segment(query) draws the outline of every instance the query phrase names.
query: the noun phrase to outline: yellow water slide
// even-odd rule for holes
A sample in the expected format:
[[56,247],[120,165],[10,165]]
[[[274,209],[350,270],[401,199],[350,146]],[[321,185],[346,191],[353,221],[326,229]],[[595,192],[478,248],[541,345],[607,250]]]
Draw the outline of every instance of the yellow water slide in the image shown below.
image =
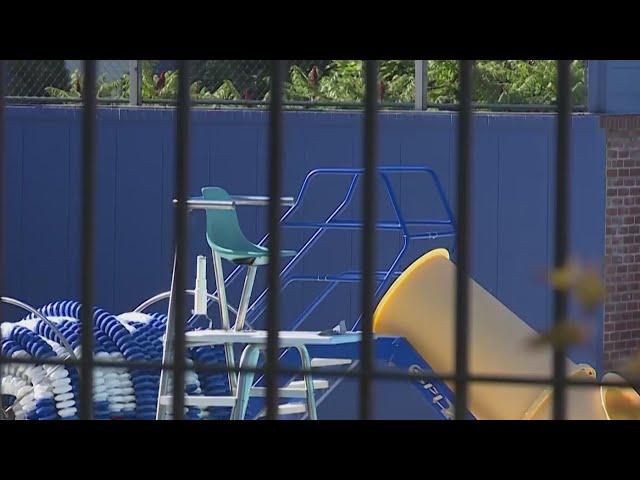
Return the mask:
[[[455,282],[456,266],[450,261],[448,250],[436,249],[419,258],[395,281],[379,304],[374,315],[374,331],[378,334],[403,336],[438,374],[453,374],[455,370]],[[537,333],[522,320],[477,283],[470,279],[469,324],[469,371],[471,375],[551,377],[553,370],[553,354],[551,349],[533,350],[528,345]],[[469,384],[468,397],[469,410],[477,419],[551,419],[552,390],[550,386],[473,382]],[[616,413],[613,399],[623,395],[640,401],[634,389],[619,387],[592,387],[568,386],[567,391],[567,419],[611,419],[624,418],[622,413]],[[576,364],[567,358],[567,376],[595,380],[596,372],[590,365]],[[605,380],[622,381],[621,377],[611,373],[605,376]],[[455,388],[450,381],[448,387]]]

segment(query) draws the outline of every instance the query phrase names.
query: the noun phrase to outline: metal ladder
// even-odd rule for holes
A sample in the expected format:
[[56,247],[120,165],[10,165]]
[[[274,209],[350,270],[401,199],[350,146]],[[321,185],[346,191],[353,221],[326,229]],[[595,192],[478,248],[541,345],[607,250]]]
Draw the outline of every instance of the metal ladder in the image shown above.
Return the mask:
[[[278,418],[285,419],[298,419],[305,420],[312,418],[305,402],[294,401],[292,402],[283,403],[278,406]],[[311,359],[311,364],[312,368],[318,370],[318,375],[322,375],[322,368],[330,368],[333,370],[340,367],[346,367],[346,370],[351,370],[358,365],[358,361],[347,358],[316,357]],[[328,378],[314,379],[314,394],[319,396],[316,400],[316,410],[315,415],[317,418],[317,407],[339,384],[339,379],[333,379],[327,376]],[[266,417],[266,408],[261,408],[257,414],[253,415],[253,419],[258,420]],[[299,385],[303,382],[294,378],[290,378],[286,386]],[[305,395],[293,396],[280,396],[285,400],[297,400]],[[252,388],[264,388],[255,386]]]
[[[251,397],[266,397],[266,388],[253,386],[254,373],[229,371],[229,384],[231,395],[222,396],[184,395],[184,405],[198,408],[219,407],[232,407],[232,419],[241,420],[245,418],[248,401]],[[299,410],[300,404],[311,419],[317,419],[315,396],[315,388],[321,390],[328,387],[327,381],[314,380],[308,375],[301,381],[291,381],[277,391],[280,398],[305,398],[307,403],[284,406],[283,411]],[[157,419],[170,419],[173,400],[172,388],[169,372],[162,368],[157,405]],[[196,346],[215,346],[224,345],[225,349],[227,366],[236,367],[233,352],[233,345],[241,342],[215,340],[210,342],[204,342],[196,334],[201,332],[185,332],[185,348]],[[163,364],[173,362],[175,340],[173,335],[176,321],[175,315],[168,315],[163,343]],[[255,369],[261,352],[267,345],[253,344],[245,347],[239,365]],[[172,294],[176,274],[174,268],[174,278],[172,278],[172,290],[156,296],[140,305],[135,311],[141,312],[145,308],[169,295],[169,312],[173,311],[175,300]],[[299,351],[303,368],[311,369],[315,363],[310,359],[305,344],[292,347]],[[217,336],[235,333],[240,333],[227,326]],[[207,294],[205,286],[204,294],[208,300],[220,301],[215,296]],[[193,293],[197,304],[198,300],[198,285],[195,290],[188,290],[187,293]],[[207,272],[201,272],[205,277]]]

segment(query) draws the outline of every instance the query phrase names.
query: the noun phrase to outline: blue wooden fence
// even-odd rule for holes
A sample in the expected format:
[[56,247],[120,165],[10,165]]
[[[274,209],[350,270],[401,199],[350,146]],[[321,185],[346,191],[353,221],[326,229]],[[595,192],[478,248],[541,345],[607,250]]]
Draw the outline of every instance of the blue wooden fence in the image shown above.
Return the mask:
[[[544,114],[478,114],[475,120],[473,191],[473,277],[536,329],[546,328],[550,323],[551,296],[543,275],[552,258],[554,139],[554,116]],[[172,109],[100,109],[99,113],[96,223],[97,303],[114,313],[134,308],[142,300],[169,287],[172,256],[172,207],[175,119]],[[7,293],[37,305],[60,298],[79,298],[80,246],[80,112],[79,108],[30,106],[8,108],[6,169],[4,176],[6,250],[3,264]],[[189,193],[198,194],[200,186],[217,184],[236,194],[266,194],[266,112],[254,110],[211,111],[197,109],[193,114]],[[284,192],[295,195],[307,171],[317,167],[361,165],[361,114],[353,112],[287,112],[285,122]],[[574,253],[600,266],[604,255],[605,143],[595,115],[574,115],[572,126],[572,193],[571,240]],[[380,163],[390,165],[428,165],[436,170],[452,203],[455,197],[456,123],[455,114],[423,112],[382,113],[380,123]],[[299,271],[332,273],[359,265],[359,235],[345,232],[328,234],[301,266]],[[435,212],[433,192],[419,180],[404,176],[397,184],[403,208],[410,216]],[[347,289],[336,293],[308,326],[354,317],[360,298]],[[324,181],[312,190],[302,214],[308,218],[321,218],[343,193],[344,184]],[[191,273],[198,253],[207,253],[202,212],[190,214]],[[248,237],[257,239],[266,231],[266,209],[247,209],[239,212]],[[312,286],[287,289],[287,316],[297,313],[315,295]],[[575,353],[574,358],[599,364],[602,318],[596,318],[593,341]],[[399,247],[399,238],[380,235],[381,258]],[[412,247],[403,267],[427,249],[444,244],[431,241]],[[305,234],[296,230],[284,236],[286,244],[295,248]],[[350,216],[359,214],[356,201]],[[235,288],[229,295],[234,300],[239,293]]]
[[590,112],[613,114],[640,114],[640,60],[593,60],[588,62],[588,107]]

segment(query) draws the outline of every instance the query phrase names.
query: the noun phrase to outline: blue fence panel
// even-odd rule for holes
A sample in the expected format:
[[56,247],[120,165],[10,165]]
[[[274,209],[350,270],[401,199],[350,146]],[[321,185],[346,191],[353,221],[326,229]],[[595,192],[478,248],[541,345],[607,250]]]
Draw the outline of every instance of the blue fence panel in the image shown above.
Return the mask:
[[61,297],[69,291],[70,267],[69,257],[71,253],[69,239],[70,211],[71,171],[70,164],[71,152],[70,137],[71,131],[69,123],[55,122],[50,121],[25,124],[22,131],[23,150],[22,155],[22,171],[23,193],[21,207],[15,212],[21,215],[22,242],[21,247],[23,251],[21,270],[23,286],[36,296],[36,303],[45,302],[46,296]]
[[640,113],[640,60],[591,60],[588,64],[588,106],[590,112],[613,114],[635,114]]
[[553,184],[549,182],[549,170],[554,159],[553,150],[550,146],[550,133],[541,125],[536,129],[529,128],[525,131],[513,131],[499,139],[499,168],[498,235],[498,284],[497,297],[508,307],[530,324],[539,329],[547,328],[550,310],[549,288],[545,281],[545,274],[549,264],[549,248],[548,237],[553,225],[549,217],[549,194],[553,189]]
[[[552,257],[555,130],[553,114],[478,114],[475,119],[474,138],[472,274],[475,279],[533,327],[546,328],[550,321],[550,293],[543,276]],[[96,218],[97,300],[107,311],[125,311],[157,292],[169,289],[172,262],[175,117],[172,109],[119,109],[99,110],[98,168]],[[9,107],[6,153],[4,271],[7,293],[38,305],[62,297],[79,298],[80,223],[80,110],[72,107]],[[267,193],[267,112],[255,110],[214,111],[197,109],[193,113],[189,192],[195,196],[205,184],[217,184],[237,194]],[[319,167],[353,167],[362,164],[362,114],[355,112],[286,112],[285,117],[285,146],[284,193],[295,196],[307,171]],[[573,116],[571,240],[574,254],[601,265],[604,252],[604,136],[594,115]],[[443,112],[382,113],[380,120],[380,165],[426,165],[436,171],[455,209],[456,115]],[[352,232],[328,232],[315,251],[296,268],[296,273],[333,273],[360,266],[360,236]],[[406,216],[439,215],[434,189],[426,178],[405,176],[393,182]],[[357,286],[336,290],[307,326],[325,326],[357,314],[360,302]],[[332,210],[346,190],[346,183],[321,181],[311,189],[302,213],[306,218],[318,220]],[[194,273],[196,254],[207,254],[203,212],[193,212],[189,218],[190,276]],[[317,287],[298,285],[286,290],[286,325],[319,291]],[[266,209],[242,208],[238,214],[248,236],[257,240],[266,232]],[[591,343],[577,352],[578,360],[599,364],[602,336],[600,325]],[[402,269],[429,248],[452,245],[450,240],[414,242],[402,263]],[[310,232],[285,229],[285,246],[297,248]],[[400,247],[400,238],[380,236],[381,259]],[[359,218],[359,189],[352,207],[342,218]],[[232,304],[239,298],[241,280],[228,291]],[[257,278],[256,293],[264,284],[264,273]],[[381,197],[380,212],[391,212]],[[209,267],[209,286],[213,290],[213,274]]]

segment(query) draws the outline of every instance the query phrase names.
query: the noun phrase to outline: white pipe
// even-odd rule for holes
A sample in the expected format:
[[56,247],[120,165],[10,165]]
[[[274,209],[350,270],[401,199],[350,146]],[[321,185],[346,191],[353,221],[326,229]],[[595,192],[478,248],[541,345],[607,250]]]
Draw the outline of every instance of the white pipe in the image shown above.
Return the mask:
[[194,306],[193,315],[207,315],[207,290],[206,267],[206,257],[201,255],[197,256],[197,269],[194,293]]

